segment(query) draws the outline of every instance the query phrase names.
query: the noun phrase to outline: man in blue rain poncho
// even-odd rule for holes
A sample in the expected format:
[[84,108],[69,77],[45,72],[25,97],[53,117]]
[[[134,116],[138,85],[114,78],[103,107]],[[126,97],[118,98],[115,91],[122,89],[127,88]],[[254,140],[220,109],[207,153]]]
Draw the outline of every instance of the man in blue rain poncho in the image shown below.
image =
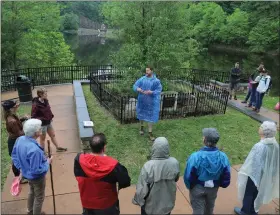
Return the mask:
[[153,74],[153,70],[152,67],[148,66],[146,68],[146,75],[137,80],[133,87],[134,91],[139,93],[138,96],[138,100],[136,110],[137,113],[137,117],[140,121],[140,135],[144,135],[144,121],[149,123],[148,124],[149,132],[149,137],[151,141],[155,140],[152,133],[152,123],[156,123],[159,119],[160,105],[162,86],[159,79],[157,78],[155,74]]

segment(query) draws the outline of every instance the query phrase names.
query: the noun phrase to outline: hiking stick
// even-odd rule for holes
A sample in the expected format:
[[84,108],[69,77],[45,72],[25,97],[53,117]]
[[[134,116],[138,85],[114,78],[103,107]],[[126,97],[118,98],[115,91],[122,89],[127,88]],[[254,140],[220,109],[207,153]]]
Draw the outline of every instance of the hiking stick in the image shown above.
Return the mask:
[[[50,164],[50,169],[51,183],[52,192],[53,200],[54,214],[55,215],[56,215],[56,211],[55,198],[54,192],[53,179],[52,168],[52,164]],[[48,150],[49,158],[51,158],[50,146],[50,142],[51,141],[47,140],[48,146]]]

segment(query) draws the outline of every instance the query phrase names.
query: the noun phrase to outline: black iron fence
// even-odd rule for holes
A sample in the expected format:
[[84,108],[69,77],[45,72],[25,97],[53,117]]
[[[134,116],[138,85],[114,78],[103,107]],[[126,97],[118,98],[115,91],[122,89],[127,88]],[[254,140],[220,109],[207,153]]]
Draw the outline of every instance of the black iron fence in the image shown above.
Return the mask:
[[[213,114],[225,114],[229,94],[228,91],[209,81],[216,78],[217,72],[213,74],[209,72],[204,74],[203,72],[199,73],[195,70],[185,70],[188,71],[178,75],[156,73],[161,80],[164,90],[161,95],[160,108],[160,119],[166,119],[179,118],[191,116],[199,116]],[[121,123],[131,123],[137,121],[136,111],[137,101],[137,94],[132,89],[135,79],[120,78],[122,76],[114,76],[117,78],[105,81],[93,77],[90,81],[90,89],[104,107],[108,109]]]
[[[30,68],[11,70],[1,70],[1,92],[16,90],[16,80],[17,76],[22,75],[29,77],[32,81],[34,86],[57,84],[70,83],[74,80],[88,80],[94,78],[98,80],[102,80],[104,83],[109,82],[116,82],[120,81],[122,82],[126,79],[132,80],[136,77],[140,76],[145,73],[136,70],[131,68],[123,69],[117,69],[111,65],[96,65],[92,66],[68,66],[52,67],[34,68]],[[186,80],[190,81],[195,84],[203,83],[208,82],[212,80],[218,81],[226,83],[229,79],[229,72],[216,71],[212,71],[193,69],[174,69],[168,72],[156,71],[156,75],[161,79],[164,78],[170,80]],[[242,78],[244,77],[247,80],[248,75],[243,73]]]
[[109,75],[115,72],[115,68],[109,65],[97,65],[93,66],[71,66],[51,67],[35,68],[31,68],[12,70],[1,70],[1,92],[16,90],[16,78],[20,75],[24,75],[28,77],[32,82],[34,86],[47,85],[57,84],[70,83],[76,80],[89,80],[93,74],[98,75],[102,78],[104,77],[106,80],[106,73],[109,77]]

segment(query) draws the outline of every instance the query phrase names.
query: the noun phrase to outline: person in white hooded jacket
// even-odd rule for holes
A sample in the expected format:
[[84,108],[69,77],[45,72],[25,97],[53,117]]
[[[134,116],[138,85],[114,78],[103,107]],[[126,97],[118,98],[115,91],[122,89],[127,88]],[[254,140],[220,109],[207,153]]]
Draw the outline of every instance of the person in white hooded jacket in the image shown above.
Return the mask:
[[271,77],[267,74],[267,70],[263,69],[261,72],[259,77],[256,78],[259,79],[259,83],[257,88],[256,97],[256,105],[254,109],[252,109],[258,113],[259,112],[262,105],[263,98],[269,87],[271,81]]

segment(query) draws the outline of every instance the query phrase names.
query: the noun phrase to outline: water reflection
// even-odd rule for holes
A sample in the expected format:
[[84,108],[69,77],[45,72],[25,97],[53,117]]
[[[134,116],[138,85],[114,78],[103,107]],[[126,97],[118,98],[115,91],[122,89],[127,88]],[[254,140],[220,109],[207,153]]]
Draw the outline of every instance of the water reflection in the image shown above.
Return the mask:
[[[212,70],[213,71],[217,70],[222,71],[229,71],[233,67],[235,62],[240,62],[240,65],[243,71],[247,73],[251,73],[259,66],[260,62],[264,62],[265,67],[269,70],[272,77],[273,85],[271,91],[271,95],[279,95],[280,80],[280,76],[279,72],[280,68],[279,58],[275,57],[262,56],[250,54],[246,55],[242,54],[229,54],[218,52],[204,52],[195,58],[191,63],[192,68]],[[110,61],[110,54],[120,49],[121,44],[118,40],[109,39],[105,37],[99,37],[96,35],[88,35],[84,36],[72,35],[67,35],[66,33],[65,38],[66,42],[71,46],[71,49],[75,56],[76,63],[79,65],[105,65],[112,64]]]
[[111,52],[116,51],[118,50],[121,44],[117,41],[116,40],[108,39],[104,37],[99,37],[96,35],[86,35],[82,36],[65,34],[64,37],[68,45],[69,44],[71,48],[71,50],[75,56],[75,63],[78,65],[106,65],[111,63],[109,58],[111,53]]

